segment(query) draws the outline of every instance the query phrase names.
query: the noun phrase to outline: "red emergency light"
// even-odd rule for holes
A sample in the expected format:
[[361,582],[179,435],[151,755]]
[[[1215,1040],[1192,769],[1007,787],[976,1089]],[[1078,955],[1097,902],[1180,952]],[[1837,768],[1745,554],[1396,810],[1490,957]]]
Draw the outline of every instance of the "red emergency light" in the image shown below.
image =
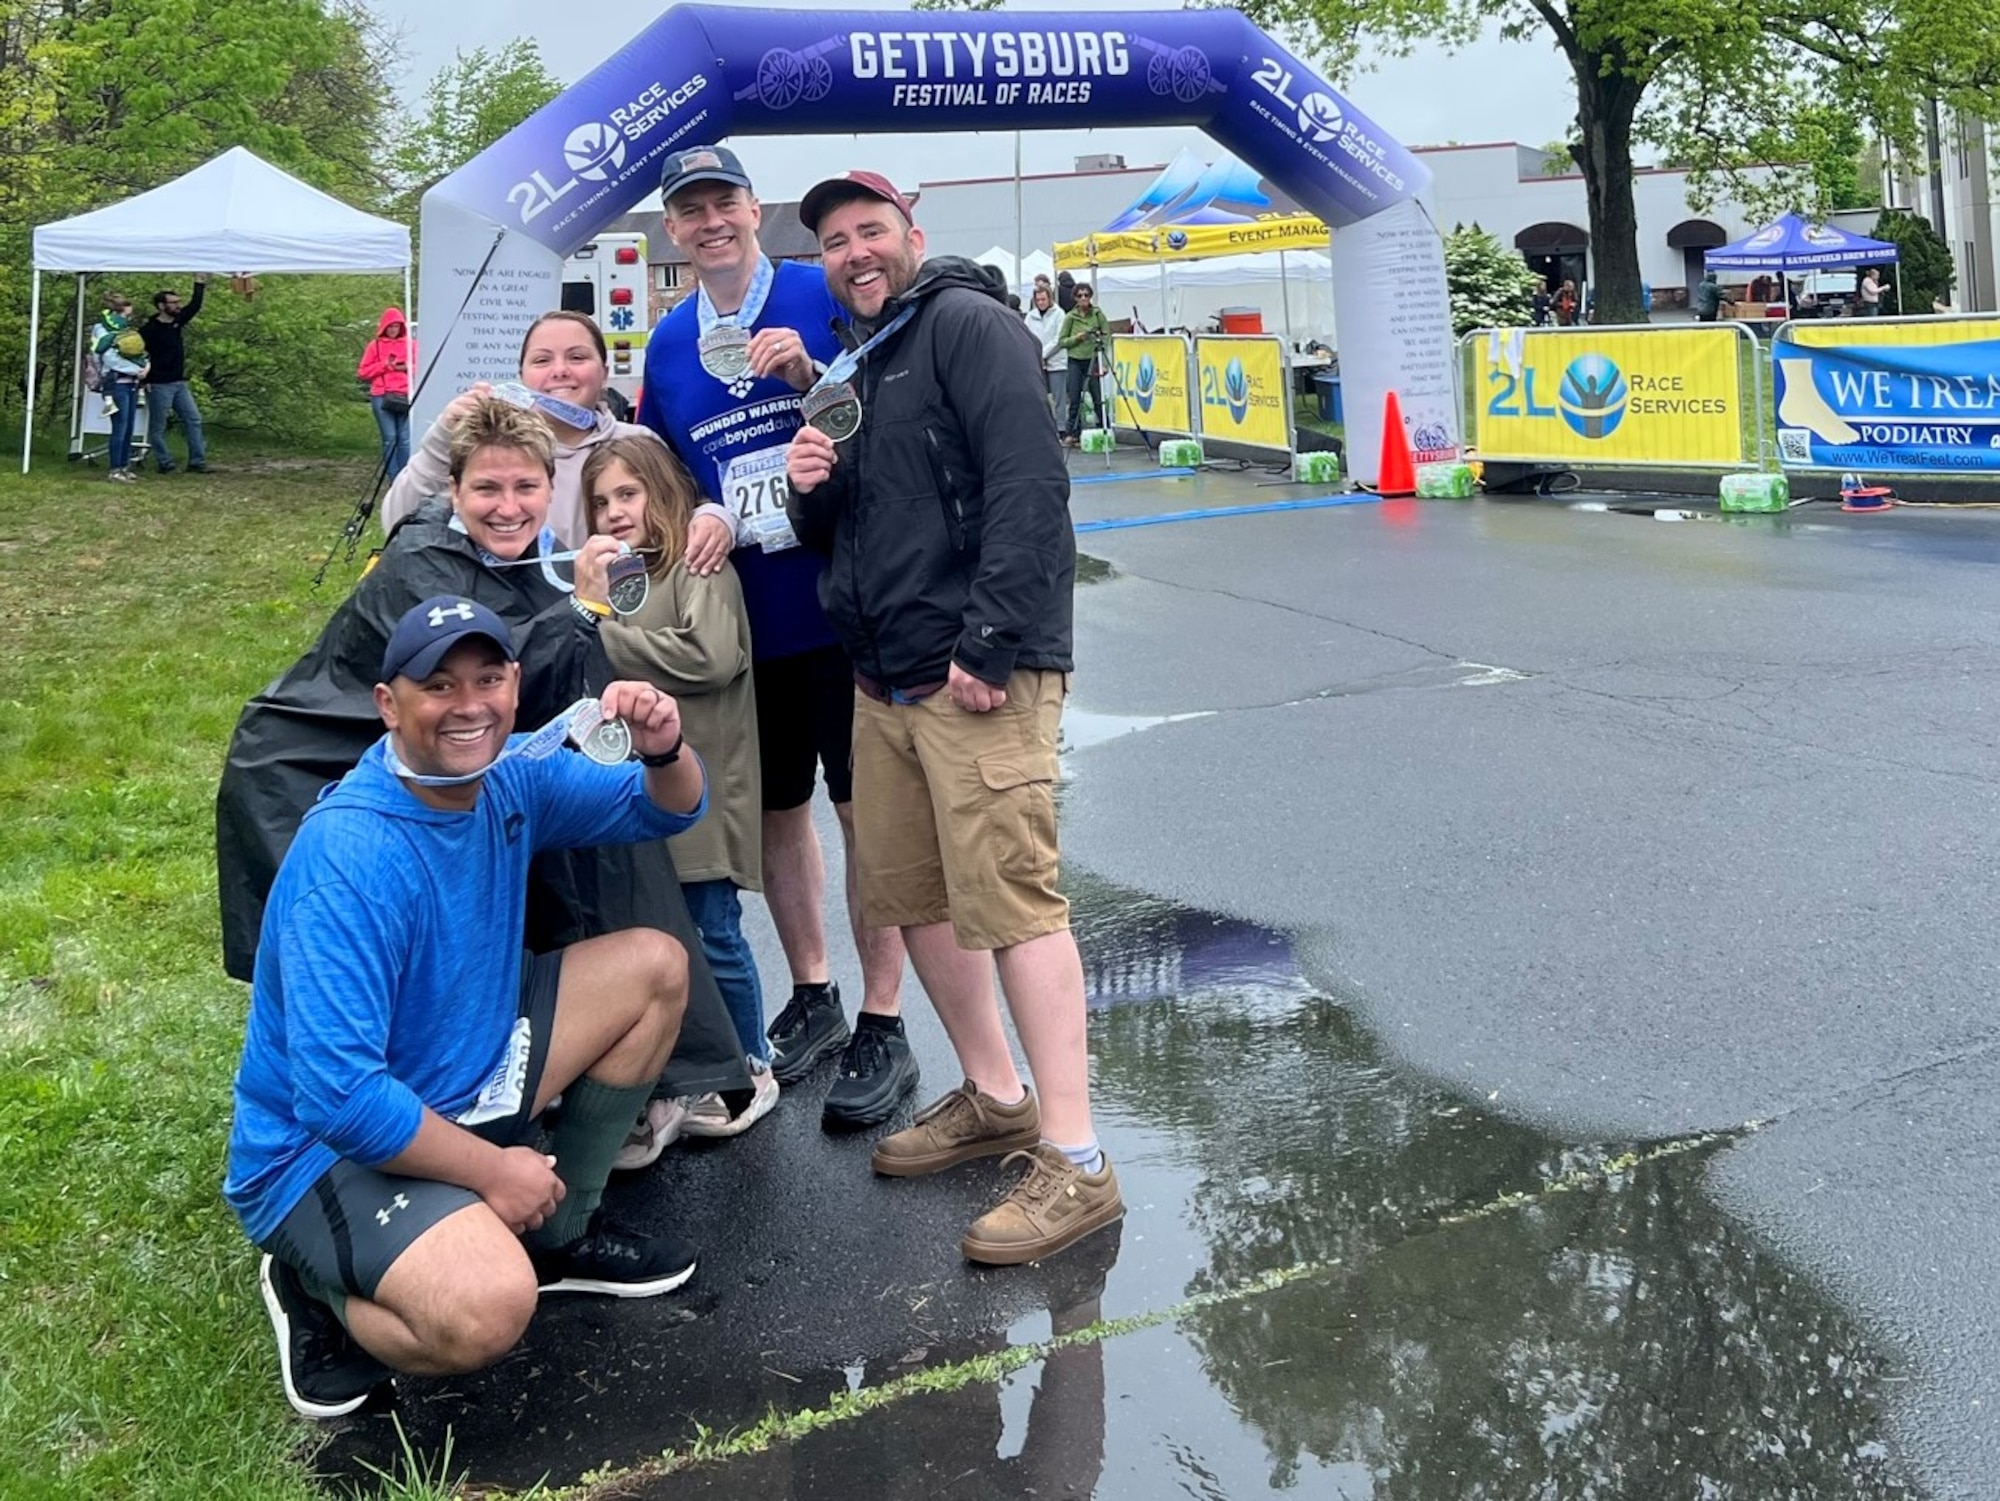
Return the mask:
[[610,303],[615,306],[630,305],[633,300],[633,292],[631,288],[625,287],[617,287],[610,290]]
[[638,263],[639,257],[637,248],[629,246],[623,246],[615,249],[615,263],[622,265],[631,265]]

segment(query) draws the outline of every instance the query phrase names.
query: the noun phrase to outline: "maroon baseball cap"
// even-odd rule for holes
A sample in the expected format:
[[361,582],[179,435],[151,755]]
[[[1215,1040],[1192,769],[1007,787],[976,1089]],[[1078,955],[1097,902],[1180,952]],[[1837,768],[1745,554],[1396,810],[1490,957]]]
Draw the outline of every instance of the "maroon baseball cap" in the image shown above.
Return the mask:
[[817,233],[820,220],[834,207],[858,198],[871,197],[896,207],[908,223],[914,224],[914,211],[910,200],[885,177],[870,171],[857,170],[819,183],[806,193],[799,206],[799,218],[809,231]]

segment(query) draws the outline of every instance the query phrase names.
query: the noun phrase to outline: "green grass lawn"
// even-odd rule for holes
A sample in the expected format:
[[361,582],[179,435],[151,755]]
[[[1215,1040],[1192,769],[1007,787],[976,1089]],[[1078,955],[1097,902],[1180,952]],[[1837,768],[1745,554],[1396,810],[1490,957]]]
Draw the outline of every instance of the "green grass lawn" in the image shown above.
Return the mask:
[[241,704],[309,642],[356,573],[339,566],[316,597],[309,579],[374,470],[372,449],[250,453],[226,431],[210,438],[218,471],[115,485],[48,452],[34,476],[0,476],[0,1017],[0,1450],[0,1495],[10,1497],[307,1497],[311,1435],[284,1403],[255,1279],[255,1256],[219,1195],[233,1072],[248,992],[220,972],[211,804],[226,742]]

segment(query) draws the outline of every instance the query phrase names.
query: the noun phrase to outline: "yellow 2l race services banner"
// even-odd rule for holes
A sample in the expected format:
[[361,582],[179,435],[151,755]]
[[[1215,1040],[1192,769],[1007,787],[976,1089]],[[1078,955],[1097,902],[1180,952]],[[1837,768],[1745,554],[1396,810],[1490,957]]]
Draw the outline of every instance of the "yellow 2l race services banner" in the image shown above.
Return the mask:
[[1218,440],[1291,452],[1292,438],[1282,341],[1275,337],[1225,336],[1197,337],[1195,351],[1202,435]]
[[1189,353],[1186,341],[1180,336],[1146,336],[1116,335],[1111,345],[1118,392],[1115,401],[1116,427],[1191,436],[1195,431],[1189,380]]
[[1641,331],[1499,330],[1472,335],[1478,379],[1477,446],[1481,458],[1612,464],[1729,466],[1745,463],[1740,333],[1726,326]]

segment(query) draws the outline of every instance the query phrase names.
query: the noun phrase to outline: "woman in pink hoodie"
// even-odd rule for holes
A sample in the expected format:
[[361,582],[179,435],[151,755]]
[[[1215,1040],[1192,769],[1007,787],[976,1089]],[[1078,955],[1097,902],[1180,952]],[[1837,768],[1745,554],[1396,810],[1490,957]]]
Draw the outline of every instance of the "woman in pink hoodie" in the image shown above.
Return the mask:
[[365,348],[357,372],[358,378],[368,384],[372,408],[380,431],[385,482],[393,482],[410,460],[410,370],[414,360],[414,343],[408,337],[403,312],[392,306],[381,315],[376,335]]

